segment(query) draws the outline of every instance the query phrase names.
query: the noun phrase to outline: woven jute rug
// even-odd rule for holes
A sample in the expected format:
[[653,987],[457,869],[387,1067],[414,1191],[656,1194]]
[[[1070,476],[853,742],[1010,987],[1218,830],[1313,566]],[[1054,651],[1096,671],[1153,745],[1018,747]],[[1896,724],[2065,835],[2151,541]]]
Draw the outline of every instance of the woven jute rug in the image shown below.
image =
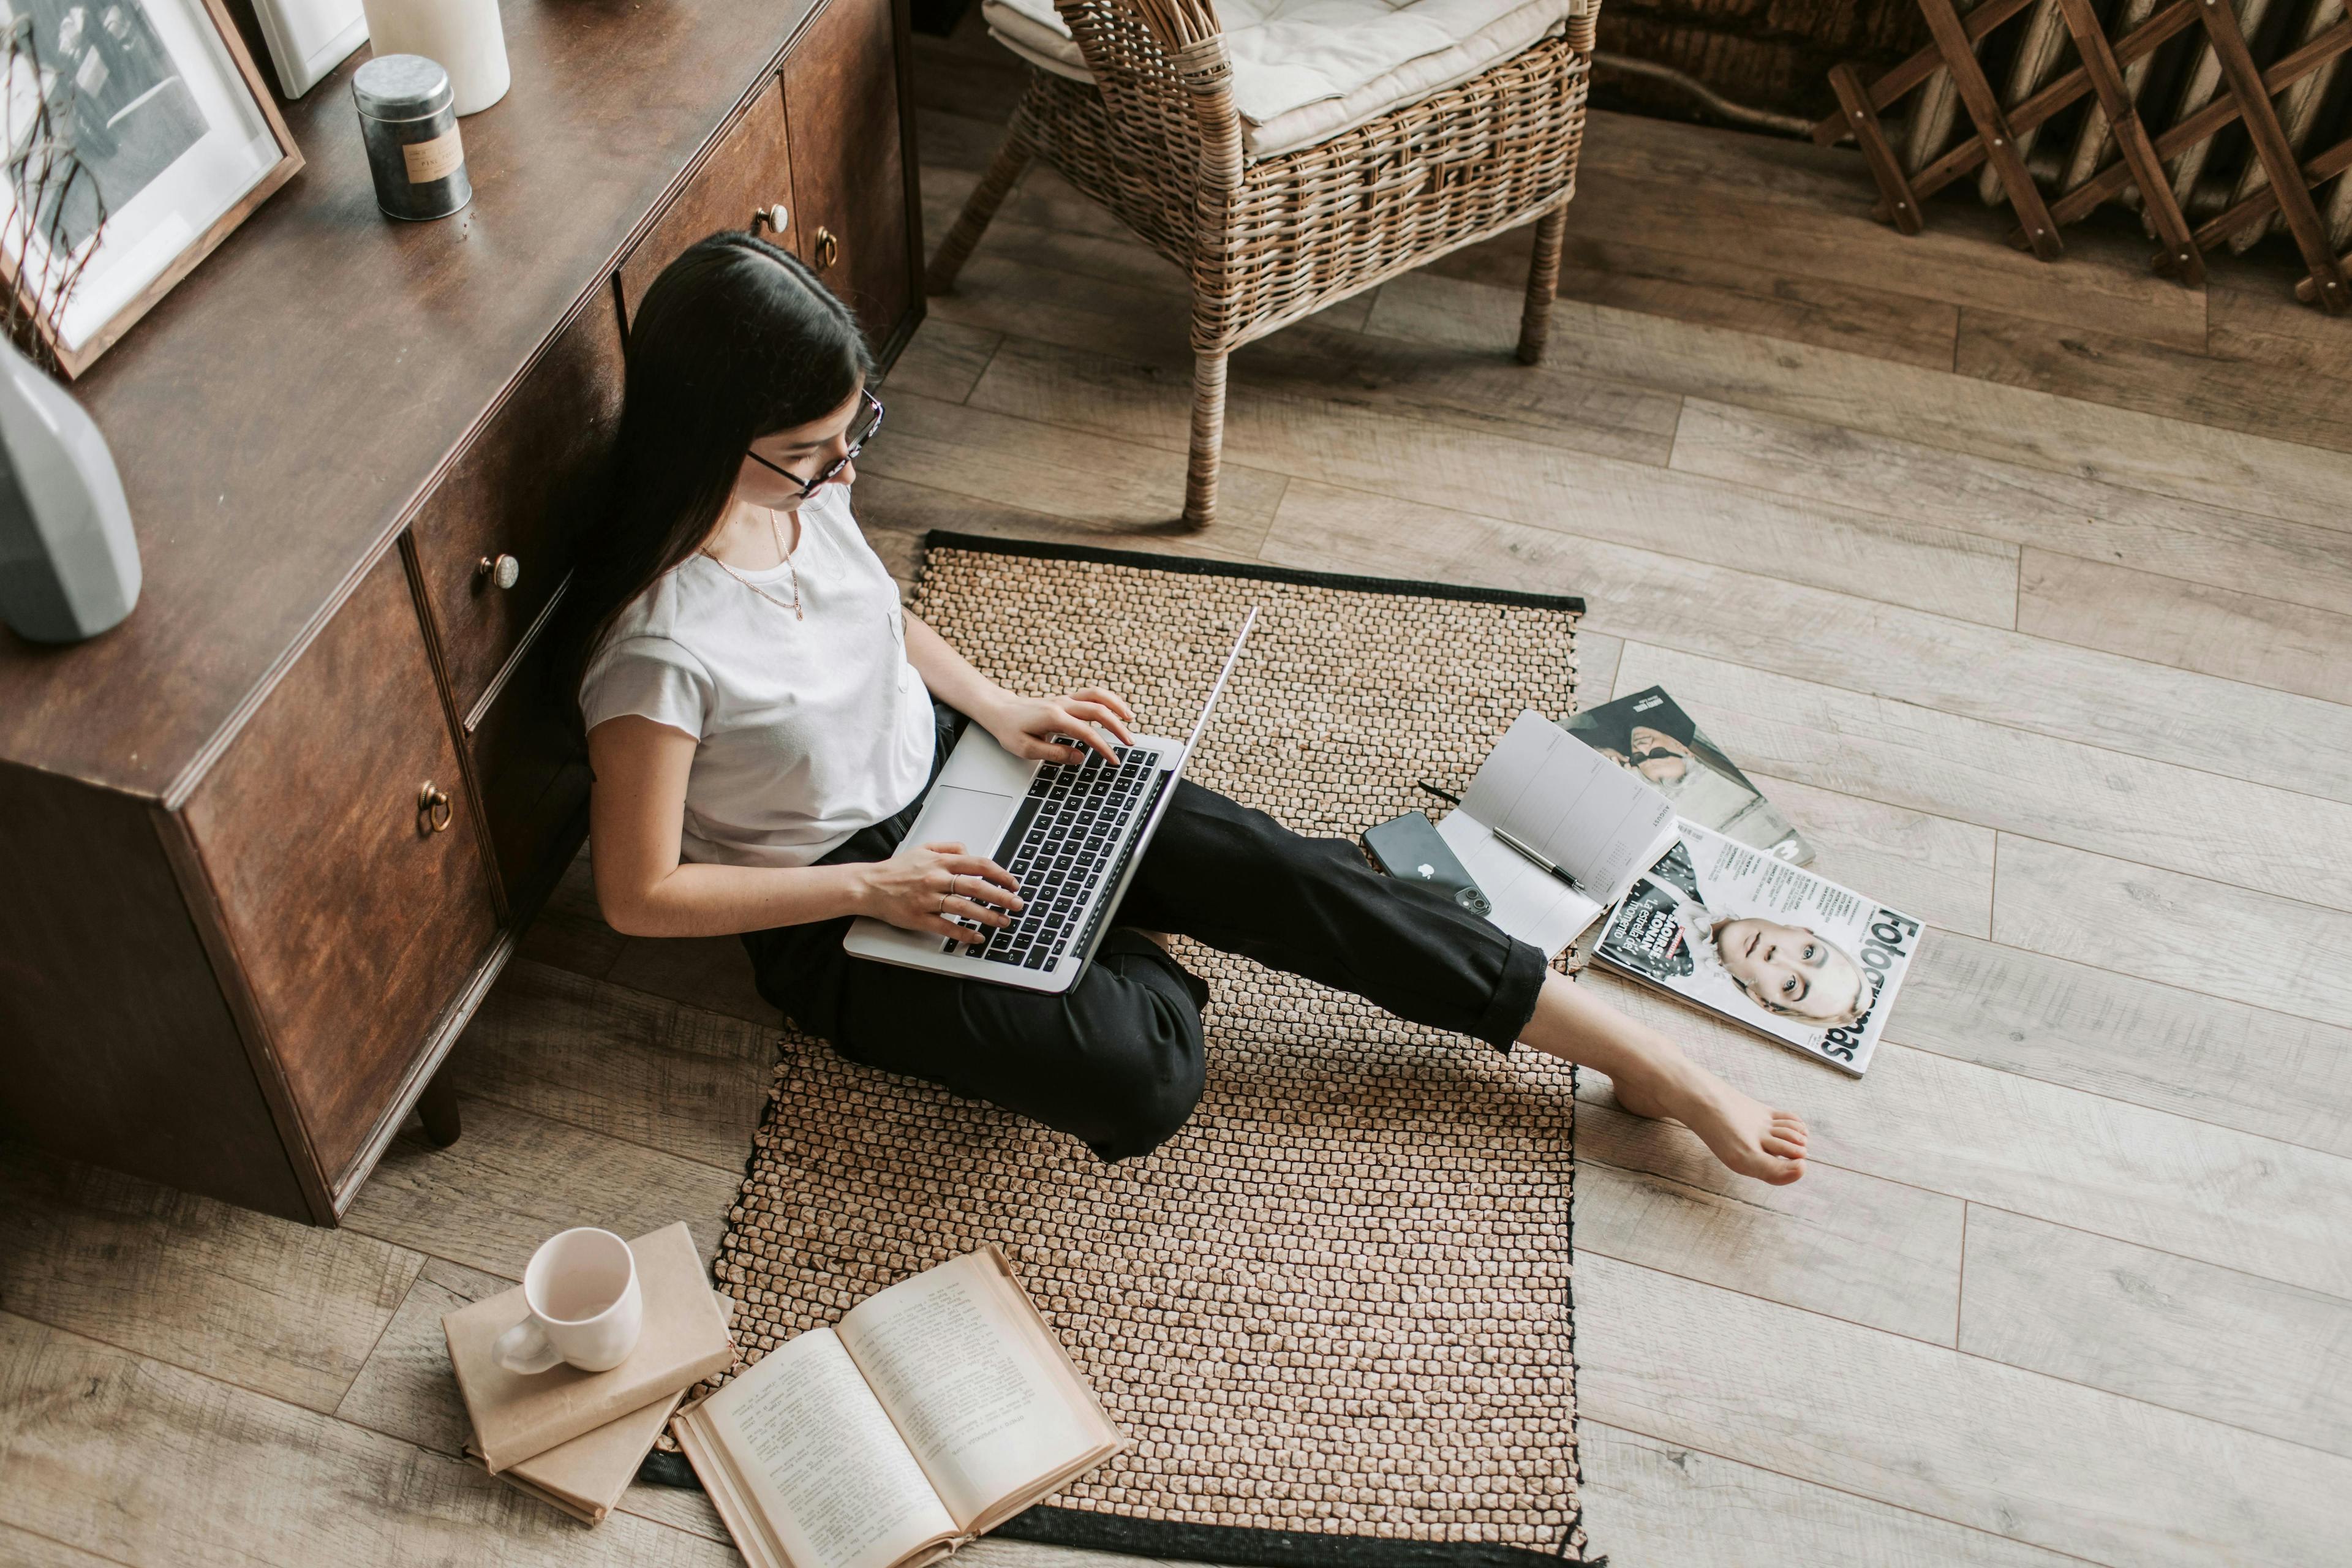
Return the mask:
[[[1572,1070],[1553,1059],[1406,1025],[1357,999],[1182,942],[1177,956],[1211,984],[1207,1094],[1189,1125],[1150,1156],[1107,1168],[1076,1140],[923,1083],[844,1062],[819,1041],[787,1033],[772,1095],[714,1271],[740,1305],[736,1372],[893,1281],[994,1240],[1134,1447],[1000,1533],[1152,1555],[1261,1564],[1445,1565],[1581,1560],[1571,1303]],[[916,607],[983,671],[1022,691],[1109,684],[1155,732],[1185,735],[1249,606],[1262,615],[1190,775],[1309,834],[1346,837],[1431,800],[1421,781],[1456,792],[1522,707],[1559,718],[1573,709],[1579,601],[932,533]]]

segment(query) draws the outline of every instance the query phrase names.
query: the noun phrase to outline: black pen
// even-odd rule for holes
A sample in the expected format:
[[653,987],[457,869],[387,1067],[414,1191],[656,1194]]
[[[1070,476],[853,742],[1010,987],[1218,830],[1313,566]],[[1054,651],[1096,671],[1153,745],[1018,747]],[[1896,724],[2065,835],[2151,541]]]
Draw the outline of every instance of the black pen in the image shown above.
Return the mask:
[[1550,858],[1502,828],[1496,827],[1490,830],[1496,839],[1572,889],[1589,898],[1592,896],[1573,876]]

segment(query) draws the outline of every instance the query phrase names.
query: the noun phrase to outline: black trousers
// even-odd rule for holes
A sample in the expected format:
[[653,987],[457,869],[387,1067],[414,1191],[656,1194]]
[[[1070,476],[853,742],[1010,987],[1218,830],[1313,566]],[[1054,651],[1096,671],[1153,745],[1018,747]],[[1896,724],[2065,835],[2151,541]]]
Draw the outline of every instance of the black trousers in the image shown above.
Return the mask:
[[[1542,954],[1430,889],[1380,876],[1346,839],[1311,839],[1190,780],[1181,781],[1091,964],[1073,988],[1055,995],[853,958],[842,949],[847,919],[743,933],[761,994],[795,1023],[854,1061],[923,1079],[1074,1134],[1107,1162],[1149,1153],[1186,1122],[1202,1092],[1205,1067],[1202,1014],[1209,988],[1139,931],[1175,932],[1363,997],[1408,1020],[1467,1034],[1507,1050],[1531,1017],[1547,967]],[[921,797],[893,817],[860,832],[824,858],[825,864],[887,858],[911,828]],[[935,779],[966,720],[938,704]]]

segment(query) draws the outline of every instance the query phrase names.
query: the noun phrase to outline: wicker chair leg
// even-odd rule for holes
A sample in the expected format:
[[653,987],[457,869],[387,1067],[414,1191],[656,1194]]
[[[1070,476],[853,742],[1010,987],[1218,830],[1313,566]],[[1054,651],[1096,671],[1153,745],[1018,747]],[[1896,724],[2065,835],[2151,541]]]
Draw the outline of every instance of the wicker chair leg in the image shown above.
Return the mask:
[[1204,530],[1213,523],[1222,447],[1227,363],[1227,352],[1196,352],[1195,387],[1183,522],[1194,530]]
[[939,296],[951,291],[959,273],[1004,199],[1034,157],[1034,149],[1019,130],[1009,130],[983,174],[971,194],[960,216],[932,258],[925,273],[926,293]]
[[1538,220],[1523,310],[1522,331],[1516,357],[1524,364],[1540,363],[1546,350],[1564,240],[1567,204],[1561,203]]

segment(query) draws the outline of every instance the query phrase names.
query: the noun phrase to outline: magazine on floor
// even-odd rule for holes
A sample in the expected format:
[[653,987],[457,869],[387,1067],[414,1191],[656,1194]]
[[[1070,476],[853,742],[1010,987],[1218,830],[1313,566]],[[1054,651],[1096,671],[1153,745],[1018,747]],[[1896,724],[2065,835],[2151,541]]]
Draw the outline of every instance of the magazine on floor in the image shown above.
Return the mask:
[[1921,933],[1921,921],[1689,820],[1682,820],[1675,844],[1631,888],[1612,915],[1593,950],[1596,962],[1859,1077],[1866,1070]]
[[1563,727],[1605,756],[1640,774],[1666,796],[1679,816],[1795,865],[1811,863],[1812,847],[1722,750],[1716,746],[1662,688],[1654,686],[1563,720]]

